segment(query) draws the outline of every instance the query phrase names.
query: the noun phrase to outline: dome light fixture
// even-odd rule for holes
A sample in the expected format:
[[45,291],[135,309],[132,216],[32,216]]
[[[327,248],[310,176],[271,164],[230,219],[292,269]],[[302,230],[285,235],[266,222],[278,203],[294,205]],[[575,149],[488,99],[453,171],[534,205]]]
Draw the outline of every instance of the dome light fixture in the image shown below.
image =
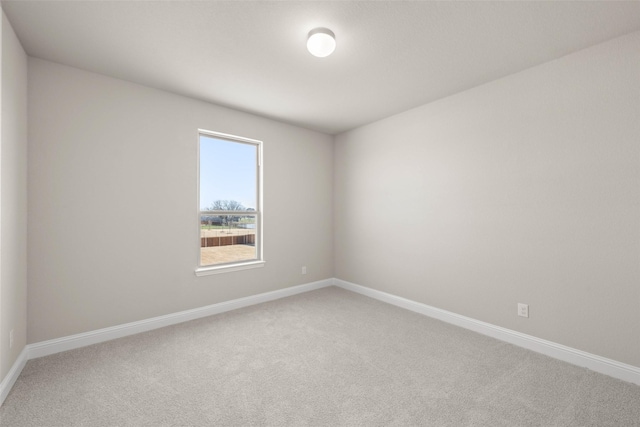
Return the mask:
[[330,55],[335,50],[336,44],[334,32],[326,28],[315,28],[309,32],[307,44],[307,48],[311,54],[317,57],[325,57]]

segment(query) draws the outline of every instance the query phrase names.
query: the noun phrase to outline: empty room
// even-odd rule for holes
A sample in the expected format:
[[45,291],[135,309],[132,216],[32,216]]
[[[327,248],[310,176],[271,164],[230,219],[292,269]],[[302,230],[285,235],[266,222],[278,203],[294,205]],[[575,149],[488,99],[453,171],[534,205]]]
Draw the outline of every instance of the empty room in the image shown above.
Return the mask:
[[0,1],[0,426],[640,426],[640,1]]

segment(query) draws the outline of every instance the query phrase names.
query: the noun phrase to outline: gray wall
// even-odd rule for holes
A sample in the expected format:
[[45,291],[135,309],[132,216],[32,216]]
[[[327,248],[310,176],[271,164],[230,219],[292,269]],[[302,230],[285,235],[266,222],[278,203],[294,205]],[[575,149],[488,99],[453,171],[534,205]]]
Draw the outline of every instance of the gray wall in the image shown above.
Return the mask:
[[[29,275],[28,312],[28,343],[36,342],[130,322],[332,277],[332,182],[333,142],[330,136],[115,79],[29,57],[29,222],[28,245]],[[198,128],[264,140],[264,268],[200,277],[194,275],[198,254],[196,179]],[[308,275],[301,275],[301,265],[308,267]]]
[[[640,318],[640,123],[640,33],[634,33],[338,136],[333,146],[332,137],[172,94],[37,59],[29,58],[28,342],[34,343],[331,277],[343,279],[607,357],[640,366],[640,343],[636,337]],[[195,227],[197,127],[264,140],[265,144],[265,268],[197,278],[193,273],[197,256]],[[516,317],[516,302],[530,303],[530,319]],[[300,266],[307,265],[310,274],[301,276]]]
[[[0,188],[0,379],[4,378],[26,344],[27,310],[27,193],[27,57],[10,24],[2,11],[1,46],[1,101]],[[14,340],[13,347],[9,348],[9,332],[14,330]]]
[[[334,153],[335,259],[335,277],[640,367],[640,141],[640,33],[634,33],[337,136]],[[516,317],[517,302],[530,304],[530,319]]]

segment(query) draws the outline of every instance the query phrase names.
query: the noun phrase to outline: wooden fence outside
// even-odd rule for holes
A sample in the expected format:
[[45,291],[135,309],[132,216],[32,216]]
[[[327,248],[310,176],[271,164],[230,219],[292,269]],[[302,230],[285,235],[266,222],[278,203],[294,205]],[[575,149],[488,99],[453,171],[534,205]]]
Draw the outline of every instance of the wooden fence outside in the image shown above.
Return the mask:
[[241,244],[255,244],[255,234],[249,234],[245,235],[222,236],[212,237],[201,237],[201,247],[208,247],[221,246]]

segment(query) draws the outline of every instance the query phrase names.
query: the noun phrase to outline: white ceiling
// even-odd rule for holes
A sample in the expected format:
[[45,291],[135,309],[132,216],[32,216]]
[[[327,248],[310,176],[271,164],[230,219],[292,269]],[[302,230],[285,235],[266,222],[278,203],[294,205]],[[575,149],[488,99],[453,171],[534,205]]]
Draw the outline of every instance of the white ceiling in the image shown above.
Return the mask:
[[[2,6],[29,55],[120,78],[332,134],[338,133],[519,71],[618,36],[640,29],[640,2],[459,2],[335,1],[331,2],[149,1],[4,1]],[[335,32],[338,46],[332,57],[315,58],[306,51],[306,35],[313,27],[326,26]]]

